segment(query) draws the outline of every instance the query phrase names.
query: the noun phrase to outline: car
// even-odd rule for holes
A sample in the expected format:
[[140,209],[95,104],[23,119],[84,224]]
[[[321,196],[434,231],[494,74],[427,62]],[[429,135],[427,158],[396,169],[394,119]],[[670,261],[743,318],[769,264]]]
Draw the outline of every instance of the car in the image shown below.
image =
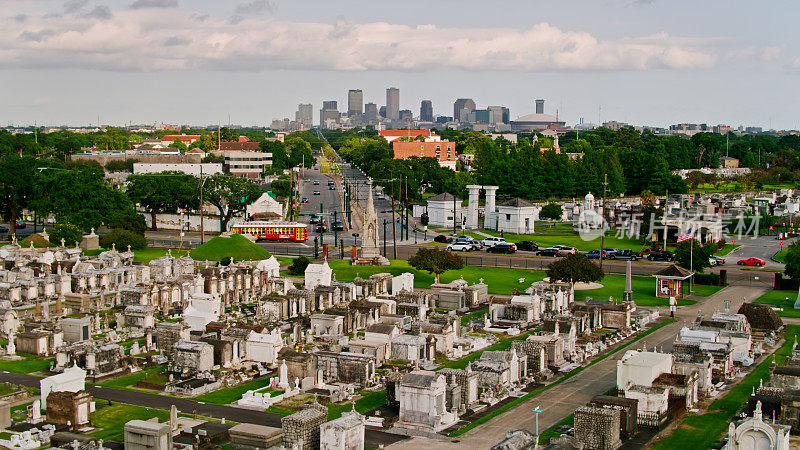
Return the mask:
[[647,258],[650,261],[674,261],[675,257],[674,253],[670,251],[657,251],[648,255]]
[[313,195],[320,195],[320,191],[318,190],[314,190],[313,193]]
[[344,231],[344,226],[342,221],[337,221],[339,220],[332,222],[331,227],[332,230],[335,231]]
[[525,240],[527,241],[520,241],[516,243],[518,250],[533,251],[538,251],[539,247],[537,243],[533,241],[529,241]]
[[482,244],[478,241],[470,237],[457,237],[452,243],[466,244],[471,246],[472,250],[480,250],[483,248]]
[[632,261],[636,261],[641,258],[643,254],[635,252],[630,249],[621,249],[616,251],[614,255],[616,259],[628,259]]
[[312,224],[316,224],[320,222],[321,220],[321,218],[316,214],[312,214],[309,218],[309,223]]
[[483,248],[483,245],[481,241],[476,239],[471,236],[467,235],[460,235],[455,238],[458,240],[464,240],[469,242],[473,244],[474,245],[478,246],[479,250]]
[[336,190],[336,189],[335,185],[331,184],[330,186],[329,184],[329,190]]
[[306,177],[304,181],[307,182],[311,181],[310,180],[310,178]]
[[515,244],[506,242],[499,242],[494,245],[488,248],[487,247],[487,252],[492,253],[498,253],[511,254],[516,252],[516,248]]
[[327,231],[327,226],[324,222],[320,221],[316,226],[315,228],[318,233],[324,232]]
[[453,239],[451,236],[443,235],[438,235],[434,238],[434,242],[443,243],[449,243],[453,241]]
[[751,258],[743,259],[738,261],[737,263],[738,265],[757,266],[759,267],[765,265],[766,263],[765,261],[758,258],[752,257]]
[[314,180],[313,183],[313,185],[318,185],[320,184],[319,181],[320,180]]
[[[601,250],[595,249],[585,253],[585,256],[590,259],[599,259],[601,255]],[[603,248],[602,253],[603,259],[615,259],[615,255]]]
[[301,203],[304,204],[308,203],[309,200],[308,197],[302,197],[301,199]]
[[504,243],[506,242],[504,238],[500,237],[488,237],[481,242],[483,246],[488,248],[493,246],[499,243]]
[[26,223],[23,221],[17,221],[15,224],[15,229],[22,229],[26,228]]
[[377,196],[377,199],[382,200],[385,198],[383,193],[379,193]]
[[725,259],[717,256],[713,255],[709,257],[709,262],[711,266],[725,265]]
[[537,253],[537,255],[541,256],[556,257],[560,256],[564,256],[564,254],[562,254],[560,249],[555,247],[548,247],[550,248],[540,249]]
[[447,245],[446,250],[451,251],[458,251],[467,252],[473,250],[473,246],[470,242],[464,241],[460,241],[456,240],[456,241]]
[[561,245],[556,245],[552,247],[554,248],[558,248],[562,254],[573,254],[577,253],[577,249],[574,247],[567,246]]
[[615,254],[621,250],[614,248],[603,248],[603,250],[611,254]]

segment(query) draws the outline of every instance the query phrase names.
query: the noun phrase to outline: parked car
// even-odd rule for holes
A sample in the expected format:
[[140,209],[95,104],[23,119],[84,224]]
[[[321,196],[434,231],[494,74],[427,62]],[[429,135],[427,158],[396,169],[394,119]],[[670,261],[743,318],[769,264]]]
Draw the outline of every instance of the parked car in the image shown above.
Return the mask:
[[343,221],[334,221],[331,225],[331,229],[334,231],[344,231]]
[[711,257],[710,255],[709,262],[711,266],[725,265],[725,259],[717,256],[712,255]]
[[552,247],[554,248],[558,248],[562,254],[573,254],[577,253],[577,249],[574,247],[567,246],[561,245],[556,245]]
[[301,199],[301,203],[304,204],[308,203],[309,200],[308,197],[302,197]]
[[632,261],[636,261],[644,256],[639,252],[635,252],[630,249],[621,249],[616,251],[614,255],[616,259],[628,259]]
[[537,243],[533,241],[521,241],[516,243],[518,250],[535,251],[533,252],[538,251],[539,247]]
[[487,248],[487,252],[492,253],[498,253],[511,254],[516,252],[516,247],[514,244],[502,241],[504,242],[496,242],[492,247]]
[[320,222],[321,220],[321,218],[316,214],[312,214],[309,218],[309,223],[312,224],[316,224]]
[[451,236],[443,235],[438,235],[434,238],[434,242],[443,243],[449,243],[453,241],[453,239]]
[[[601,250],[595,249],[585,253],[585,256],[590,259],[599,259],[601,254]],[[602,255],[603,259],[615,259],[614,253],[609,252],[605,249],[602,249]]]
[[618,250],[620,249],[612,248],[604,248],[602,249],[611,254],[615,254],[620,251]]
[[674,261],[675,257],[674,253],[670,251],[657,251],[648,255],[647,259],[651,261]]
[[470,242],[464,241],[460,241],[456,240],[456,241],[446,246],[446,250],[451,251],[458,251],[467,252],[473,250],[473,246]]
[[17,221],[15,224],[15,229],[22,229],[26,228],[26,223],[23,221]]
[[494,246],[502,242],[502,243],[506,242],[504,238],[500,237],[487,237],[489,238],[485,238],[482,242],[483,246],[489,248]]
[[546,256],[553,257],[564,256],[564,254],[562,254],[560,249],[555,247],[548,247],[550,248],[540,249],[537,254],[539,256]]
[[320,184],[319,181],[320,180],[314,180],[313,183],[313,185],[318,185]]
[[313,195],[320,195],[320,191],[318,190],[314,190],[313,193]]
[[482,250],[483,246],[481,242],[469,236],[460,236],[455,239],[454,243],[466,243],[472,246],[472,250]]
[[759,267],[765,265],[766,263],[765,261],[758,258],[752,257],[751,258],[743,259],[738,261],[737,263],[738,265],[757,266]]

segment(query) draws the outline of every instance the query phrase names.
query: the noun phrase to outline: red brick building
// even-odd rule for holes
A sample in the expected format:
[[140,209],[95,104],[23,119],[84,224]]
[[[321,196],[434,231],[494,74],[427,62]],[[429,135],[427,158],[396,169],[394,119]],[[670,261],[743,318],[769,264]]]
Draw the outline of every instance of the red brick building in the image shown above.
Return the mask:
[[432,157],[437,159],[442,166],[451,168],[455,171],[457,157],[456,150],[456,143],[451,141],[425,142],[413,142],[393,141],[392,146],[394,153],[394,159],[404,159],[415,156],[418,157]]

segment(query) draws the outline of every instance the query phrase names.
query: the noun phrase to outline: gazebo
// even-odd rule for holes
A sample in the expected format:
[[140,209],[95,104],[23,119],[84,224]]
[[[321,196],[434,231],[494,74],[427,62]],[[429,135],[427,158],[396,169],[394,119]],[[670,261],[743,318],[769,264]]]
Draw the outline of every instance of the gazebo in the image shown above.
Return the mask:
[[693,273],[683,268],[673,264],[662,269],[653,274],[655,278],[655,297],[664,298],[674,297],[678,298],[683,296],[683,282],[693,276]]

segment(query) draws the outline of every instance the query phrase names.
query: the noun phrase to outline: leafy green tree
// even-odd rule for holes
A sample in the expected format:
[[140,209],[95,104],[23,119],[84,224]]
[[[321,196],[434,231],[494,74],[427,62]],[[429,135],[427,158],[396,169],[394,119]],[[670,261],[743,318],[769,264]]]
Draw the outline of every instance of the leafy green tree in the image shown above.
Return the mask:
[[218,208],[221,219],[221,229],[226,232],[229,221],[236,215],[244,213],[247,206],[256,200],[261,196],[262,192],[256,184],[250,179],[237,177],[227,174],[219,173],[204,179],[204,199]]
[[82,240],[82,233],[78,227],[69,223],[64,223],[60,224],[56,224],[49,234],[49,239],[52,244],[60,245],[62,239],[64,239],[65,246],[71,247]]
[[705,268],[710,267],[710,258],[716,250],[716,244],[712,242],[701,244],[697,239],[692,239],[679,243],[676,248],[675,257],[676,262],[682,267],[693,270],[696,272],[702,272]]
[[143,215],[140,214],[131,208],[124,210],[113,216],[106,222],[106,226],[111,229],[120,228],[142,235],[144,235],[147,228],[146,221]]
[[14,225],[22,211],[32,205],[35,199],[35,181],[37,174],[38,161],[32,157],[28,156],[21,157],[11,154],[0,159],[0,213],[9,224],[9,234],[13,235],[15,231]]
[[220,131],[220,135],[221,141],[226,142],[234,142],[239,140],[239,133],[234,130],[230,129],[227,127],[221,127]]
[[126,159],[124,160],[114,160],[110,161],[105,164],[105,170],[109,172],[133,172],[133,168],[134,164],[139,161],[136,159]]
[[277,197],[281,197],[285,198],[290,196],[290,191],[291,183],[287,175],[282,175],[278,179],[271,181],[271,190]]
[[157,214],[166,213],[175,213],[182,209],[193,209],[199,207],[199,180],[193,176],[179,172],[166,171],[156,174],[144,174],[132,175],[128,177],[127,194],[132,201],[140,205],[150,213],[152,229],[157,230]]
[[113,244],[117,251],[126,251],[129,246],[133,250],[138,250],[146,247],[147,243],[145,237],[132,231],[119,228],[115,228],[101,237],[100,244],[106,248],[111,248]]
[[186,144],[181,140],[182,139],[176,138],[173,142],[168,145],[168,147],[172,148],[176,148],[181,152],[179,153],[184,153],[187,149],[187,148]]
[[435,283],[439,283],[439,279],[441,274],[448,270],[457,270],[463,268],[463,262],[459,256],[453,253],[435,248],[420,248],[416,254],[409,258],[408,263],[413,267],[419,270],[424,270],[435,275]]
[[312,148],[310,144],[304,140],[299,138],[290,138],[285,141],[285,150],[288,156],[288,162],[291,167],[304,165],[305,168],[313,167],[314,163],[314,158],[312,152]]
[[291,275],[300,276],[304,274],[306,269],[311,262],[307,257],[303,256],[298,257],[293,259],[291,263],[288,268],[288,273]]
[[561,205],[554,203],[549,203],[543,206],[539,214],[540,218],[543,218],[551,221],[551,228],[552,226],[552,221],[556,221],[561,219],[563,213]]
[[218,156],[212,153],[208,153],[201,161],[203,163],[224,163],[224,157],[222,156]]
[[789,277],[795,280],[800,280],[800,241],[796,241],[787,248],[787,252],[785,260],[785,266],[784,273]]
[[557,260],[549,264],[546,273],[551,281],[559,281],[572,283],[579,282],[594,282],[599,281],[603,278],[604,274],[602,270],[599,266],[582,254],[577,253],[569,255],[565,258]]

